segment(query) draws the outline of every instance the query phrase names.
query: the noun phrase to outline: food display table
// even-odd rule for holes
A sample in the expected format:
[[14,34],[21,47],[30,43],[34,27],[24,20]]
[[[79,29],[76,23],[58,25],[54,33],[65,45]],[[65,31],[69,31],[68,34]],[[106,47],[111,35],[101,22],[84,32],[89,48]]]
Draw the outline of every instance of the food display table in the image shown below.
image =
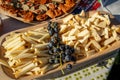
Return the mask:
[[[91,65],[89,65],[81,69],[80,67],[80,70],[72,73],[65,76],[60,77],[53,80],[106,80],[106,78],[108,75],[114,61],[115,57],[117,53],[114,53],[116,54],[110,56],[104,60],[102,60],[98,63],[91,63]],[[3,29],[1,33],[0,31],[0,37],[1,35],[14,30],[27,27],[29,26],[33,26],[31,24],[27,24],[16,20],[2,15],[0,15],[1,19],[2,17],[3,25]],[[115,9],[110,10],[112,11],[110,12],[117,17],[118,15],[117,13],[119,12],[120,14],[120,9],[118,12],[118,9],[119,7],[116,8],[117,10],[116,12]],[[110,7],[116,4],[119,4],[120,2],[120,1],[117,1],[117,3],[113,4],[107,6],[108,9],[112,8],[113,8],[115,7]],[[0,80],[3,80],[2,76],[1,78],[0,76]],[[111,10],[115,10],[113,11]],[[79,69],[79,66],[78,67]]]

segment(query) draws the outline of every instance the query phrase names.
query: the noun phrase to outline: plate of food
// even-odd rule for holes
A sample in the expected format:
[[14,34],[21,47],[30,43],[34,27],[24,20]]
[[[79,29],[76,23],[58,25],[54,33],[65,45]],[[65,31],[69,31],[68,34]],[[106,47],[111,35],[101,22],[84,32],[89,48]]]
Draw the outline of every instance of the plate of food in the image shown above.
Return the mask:
[[51,79],[69,74],[70,73],[80,69],[79,66],[84,67],[85,65],[89,65],[92,62],[100,61],[101,60],[108,56],[114,54],[110,52],[117,51],[120,47],[120,26],[115,23],[114,22],[114,17],[107,13],[99,11],[94,11],[86,12],[86,14],[83,10],[80,14],[75,14],[77,15],[70,14],[67,16],[61,19],[53,21],[47,22],[30,27],[16,30],[5,34],[0,38],[0,71],[2,79],[9,80],[15,79],[20,80],[31,80],[37,78],[39,78],[39,80],[47,79]]
[[77,5],[80,1],[81,0],[0,0],[0,13],[11,17],[24,22],[29,23],[35,23],[39,22],[38,23],[43,21],[52,19],[58,17],[68,15],[66,14],[72,12]]

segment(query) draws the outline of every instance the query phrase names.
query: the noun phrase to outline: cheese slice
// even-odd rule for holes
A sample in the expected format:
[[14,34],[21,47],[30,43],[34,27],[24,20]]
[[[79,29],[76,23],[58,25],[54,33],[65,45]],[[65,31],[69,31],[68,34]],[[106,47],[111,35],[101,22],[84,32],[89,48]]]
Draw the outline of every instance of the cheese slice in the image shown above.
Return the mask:
[[90,50],[86,52],[87,57],[88,57],[95,54],[96,51],[94,50]]
[[84,30],[79,33],[78,34],[77,36],[79,37],[83,37],[87,35],[88,33],[89,35],[89,30],[86,29]]
[[67,25],[63,24],[61,25],[60,26],[60,33],[64,33],[67,27]]
[[78,41],[81,43],[85,43],[83,42],[86,41],[90,36],[90,34],[87,35]]
[[105,46],[111,44],[114,40],[115,42],[115,38],[113,36],[108,39],[104,41],[104,44]]
[[105,28],[107,24],[105,23],[107,22],[103,21],[101,22],[96,26],[103,28]]
[[109,28],[106,27],[104,30],[104,35],[107,40],[109,37]]
[[98,25],[99,21],[98,17],[96,20],[95,18],[94,24],[97,25]]
[[97,32],[94,28],[91,28],[92,34],[92,35],[96,41],[101,41],[102,39],[101,38]]
[[90,42],[98,49],[102,48],[101,47],[99,43],[97,41],[93,40]]
[[67,17],[63,18],[63,23],[66,23],[74,17],[72,14],[68,15]]
[[7,62],[1,59],[0,60],[0,64],[1,64],[9,68],[10,67]]
[[70,36],[66,37],[67,42],[68,41],[72,40],[76,40],[76,37],[74,36]]
[[110,25],[110,19],[108,15],[104,15],[106,19],[105,21],[107,22],[107,25]]
[[83,17],[85,17],[85,13],[83,9],[79,15]]
[[85,23],[85,25],[90,26],[90,21],[88,19]]
[[116,31],[112,31],[112,34],[115,40],[116,38],[117,42],[120,38],[117,33]]
[[96,49],[100,50],[101,46],[100,45],[97,41],[93,40],[92,40],[85,46],[85,50],[88,51],[91,44],[93,44]]
[[71,36],[75,35],[79,33],[79,30],[75,28],[76,29],[72,29],[69,34],[69,36]]
[[71,39],[70,42],[69,40],[67,44],[71,46],[74,46],[74,43]]

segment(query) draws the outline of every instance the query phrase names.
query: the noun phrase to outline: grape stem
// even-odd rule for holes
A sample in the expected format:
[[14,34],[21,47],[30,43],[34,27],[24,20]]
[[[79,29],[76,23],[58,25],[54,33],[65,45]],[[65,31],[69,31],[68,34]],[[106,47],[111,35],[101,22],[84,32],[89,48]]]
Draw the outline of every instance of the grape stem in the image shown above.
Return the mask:
[[61,57],[62,59],[61,54],[60,52],[60,65],[62,74],[65,74],[63,69],[62,68],[62,64],[63,66],[62,62]]

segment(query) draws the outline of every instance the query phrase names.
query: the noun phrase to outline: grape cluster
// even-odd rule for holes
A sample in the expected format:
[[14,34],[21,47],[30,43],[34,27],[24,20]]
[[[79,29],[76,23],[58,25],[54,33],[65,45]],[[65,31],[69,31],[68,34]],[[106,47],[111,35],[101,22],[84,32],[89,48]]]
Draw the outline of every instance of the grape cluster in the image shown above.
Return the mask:
[[[68,62],[72,61],[76,61],[75,57],[73,56],[74,50],[74,48],[73,48],[68,45],[63,44],[60,39],[59,35],[59,31],[58,24],[57,22],[49,22],[48,25],[47,29],[48,29],[49,34],[51,37],[51,38],[48,45],[49,53],[51,56],[50,60],[49,58],[49,63],[52,64],[57,64],[61,62],[62,64]],[[71,63],[70,65],[69,63],[66,67],[67,69],[71,69],[72,67]]]

